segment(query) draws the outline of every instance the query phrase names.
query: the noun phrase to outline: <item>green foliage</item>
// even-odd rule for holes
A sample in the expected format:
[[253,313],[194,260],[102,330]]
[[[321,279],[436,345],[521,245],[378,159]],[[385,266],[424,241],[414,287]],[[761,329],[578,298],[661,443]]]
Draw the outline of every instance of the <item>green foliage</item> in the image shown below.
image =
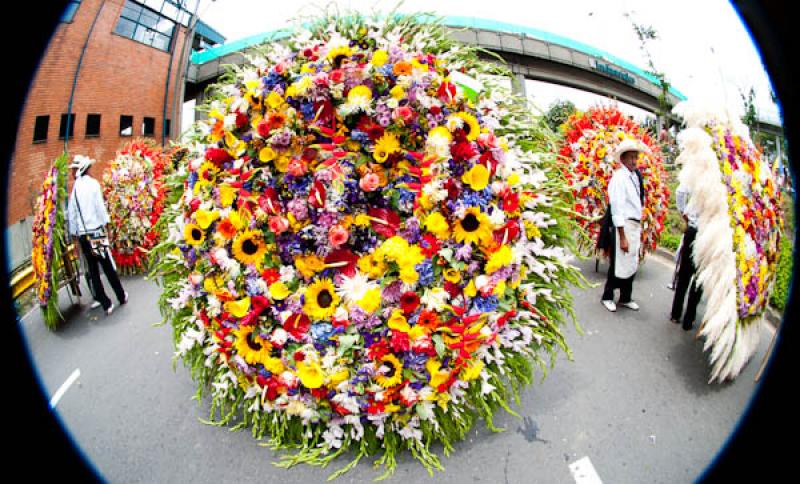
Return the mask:
[[551,130],[555,132],[559,132],[559,127],[568,120],[570,116],[576,112],[576,107],[570,100],[558,100],[553,103],[545,114],[544,120]]
[[784,310],[787,302],[792,279],[793,265],[792,240],[784,238],[781,243],[781,249],[778,262],[776,279],[774,284],[773,291],[770,297],[770,302],[771,306],[779,310]]
[[[54,162],[56,168],[58,172],[57,180],[55,219],[53,230],[53,243],[51,259],[51,272],[50,281],[51,293],[46,305],[41,307],[45,323],[49,330],[54,330],[63,318],[59,310],[58,291],[63,271],[63,264],[70,262],[65,259],[66,242],[65,211],[68,163],[68,156],[66,152],[60,155]],[[39,206],[40,210],[45,208]]]

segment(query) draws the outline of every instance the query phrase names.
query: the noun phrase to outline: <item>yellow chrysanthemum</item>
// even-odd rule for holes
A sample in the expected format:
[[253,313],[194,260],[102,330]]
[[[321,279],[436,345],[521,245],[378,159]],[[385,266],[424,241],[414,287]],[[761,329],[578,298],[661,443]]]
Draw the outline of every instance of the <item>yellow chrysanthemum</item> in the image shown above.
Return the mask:
[[323,260],[314,254],[306,256],[299,256],[295,258],[295,266],[300,273],[307,279],[313,277],[314,274],[323,270],[325,265]]
[[348,103],[358,105],[367,105],[371,102],[372,98],[372,92],[370,88],[364,85],[359,85],[352,88],[349,92],[347,98]]
[[401,383],[403,379],[402,370],[403,370],[403,366],[399,359],[392,354],[387,354],[380,358],[380,362],[381,364],[375,378],[377,383],[381,385],[384,388],[390,388]]
[[376,141],[373,152],[374,159],[380,163],[382,163],[386,161],[390,155],[400,150],[399,141],[395,135],[387,132],[383,134],[383,136]]
[[249,230],[239,235],[234,241],[232,249],[232,253],[237,260],[244,264],[252,264],[259,265],[262,261],[267,248],[263,241],[260,232]]
[[236,195],[237,189],[227,184],[224,184],[219,186],[219,196],[222,207],[229,207],[232,205]]
[[379,287],[372,287],[365,292],[362,298],[357,301],[358,306],[367,313],[373,313],[380,307],[381,303],[381,292]]
[[331,279],[323,278],[315,281],[306,288],[305,296],[304,311],[311,319],[316,321],[323,320],[329,320],[335,313],[340,301],[340,297],[336,292]]
[[234,330],[233,333],[236,337],[234,347],[239,355],[250,365],[254,365],[258,363],[263,363],[269,359],[272,346],[268,341],[255,334],[253,326],[243,326],[237,330]]
[[384,261],[371,254],[360,257],[357,264],[360,271],[366,274],[373,279],[377,279],[383,276],[387,269]]
[[411,285],[415,284],[419,279],[419,273],[415,270],[413,266],[411,267],[405,267],[400,270],[399,277],[404,283]]
[[387,51],[380,49],[375,50],[372,56],[371,62],[374,66],[379,67],[383,66],[387,63],[389,59],[389,55]]
[[390,91],[390,95],[395,99],[399,100],[403,98],[405,95],[405,90],[402,86],[398,85],[395,85]]
[[460,243],[469,242],[477,245],[486,246],[492,242],[492,238],[491,223],[487,215],[481,212],[479,208],[475,207],[471,207],[466,210],[464,217],[455,223],[453,229],[453,234],[456,241]]
[[483,164],[477,163],[470,170],[463,174],[462,181],[475,191],[481,191],[488,185],[490,177],[490,172]]
[[426,218],[424,223],[426,230],[430,232],[443,241],[448,238],[450,234],[450,228],[446,218],[439,212],[431,212]]
[[202,228],[198,225],[193,223],[189,223],[184,226],[184,238],[187,244],[197,246],[203,243],[205,239],[205,233]]
[[485,267],[485,273],[490,274],[498,270],[511,264],[512,258],[512,251],[508,245],[503,245],[501,248],[490,255]]

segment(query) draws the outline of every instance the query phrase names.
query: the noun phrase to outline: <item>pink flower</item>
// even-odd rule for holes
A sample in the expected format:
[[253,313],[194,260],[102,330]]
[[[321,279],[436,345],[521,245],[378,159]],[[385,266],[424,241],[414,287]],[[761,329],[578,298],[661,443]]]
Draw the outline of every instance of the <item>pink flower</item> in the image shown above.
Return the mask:
[[404,123],[408,123],[412,120],[414,116],[414,112],[410,107],[406,106],[400,106],[395,108],[392,114],[392,117],[395,121],[401,118]]
[[378,175],[374,173],[367,173],[360,179],[359,186],[366,192],[370,192],[375,191],[379,187],[380,183],[380,179]]
[[307,166],[305,161],[301,159],[292,159],[289,163],[287,167],[287,172],[291,175],[297,177],[303,176],[307,170]]
[[279,234],[285,231],[289,228],[289,221],[285,218],[281,216],[274,216],[270,218],[268,224],[270,229],[277,234]]
[[331,227],[328,233],[329,243],[334,247],[338,247],[345,243],[348,239],[349,235],[348,230],[338,224]]

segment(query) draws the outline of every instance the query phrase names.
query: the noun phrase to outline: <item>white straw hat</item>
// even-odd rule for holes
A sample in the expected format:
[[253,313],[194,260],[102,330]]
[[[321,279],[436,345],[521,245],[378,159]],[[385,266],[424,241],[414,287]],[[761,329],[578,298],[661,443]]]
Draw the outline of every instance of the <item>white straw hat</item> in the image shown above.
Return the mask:
[[617,147],[613,153],[613,157],[616,162],[620,162],[620,157],[624,152],[631,151],[635,151],[650,154],[651,152],[649,148],[645,145],[639,141],[634,139],[629,138],[625,138]]
[[95,160],[86,156],[82,155],[75,155],[72,164],[69,165],[69,168],[74,168],[78,170],[78,174],[83,174],[91,165],[95,163]]

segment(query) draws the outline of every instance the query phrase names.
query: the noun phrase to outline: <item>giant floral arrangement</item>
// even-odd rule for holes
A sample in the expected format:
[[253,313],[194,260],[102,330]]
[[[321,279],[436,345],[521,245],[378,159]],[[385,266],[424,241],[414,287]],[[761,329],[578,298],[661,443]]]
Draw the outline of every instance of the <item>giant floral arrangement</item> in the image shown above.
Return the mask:
[[129,274],[142,272],[146,269],[148,251],[158,242],[158,233],[153,229],[164,208],[165,185],[164,180],[165,161],[160,148],[151,141],[136,139],[123,145],[103,175],[103,190],[110,217],[108,228],[112,256],[120,272]]
[[623,139],[629,138],[638,141],[649,149],[649,153],[641,153],[637,164],[643,179],[645,194],[645,201],[643,209],[640,260],[644,260],[645,256],[656,249],[667,212],[669,197],[669,190],[666,184],[660,146],[644,128],[613,106],[599,106],[572,115],[564,125],[565,140],[560,151],[564,161],[563,169],[574,191],[576,218],[588,237],[578,246],[585,255],[594,254],[601,221],[608,205],[607,187],[613,173],[619,167],[613,157],[615,149]]
[[[350,469],[363,456],[374,456],[391,474],[399,451],[408,450],[429,470],[443,468],[430,446],[439,441],[447,454],[480,416],[492,429],[492,415],[531,381],[534,367],[546,368],[545,356],[568,350],[559,327],[572,309],[568,285],[583,283],[569,256],[575,225],[568,215],[572,200],[554,156],[555,135],[531,118],[528,107],[483,74],[510,74],[504,69],[478,60],[475,52],[450,40],[443,26],[403,15],[381,20],[353,16],[324,18],[296,32],[287,45],[269,44],[217,87],[186,162],[171,179],[179,196],[168,208],[169,234],[156,250],[162,285],[161,310],[174,329],[176,351],[198,382],[198,394],[211,391],[211,421],[220,425],[243,413],[239,428],[250,427],[257,438],[269,437],[271,447],[295,450],[280,465],[304,463],[324,465],[348,449],[356,458],[335,475]],[[482,93],[476,77],[489,86]]]
[[691,201],[698,213],[698,233],[695,241],[694,256],[698,271],[698,278],[708,302],[698,334],[704,338],[712,367],[710,382],[736,378],[757,348],[762,324],[766,324],[765,314],[775,278],[783,226],[782,196],[775,175],[760,151],[751,140],[746,127],[726,110],[696,102],[685,102],[675,107],[675,112],[684,117],[686,128],[679,134],[680,154],[677,160],[683,166],[679,178],[692,192]]
[[62,267],[62,257],[65,251],[65,230],[64,207],[66,196],[67,155],[63,154],[57,158],[46,174],[40,194],[37,198],[32,229],[32,263],[36,284],[36,297],[42,311],[45,323],[49,329],[54,329],[61,318],[59,307],[58,296]]

